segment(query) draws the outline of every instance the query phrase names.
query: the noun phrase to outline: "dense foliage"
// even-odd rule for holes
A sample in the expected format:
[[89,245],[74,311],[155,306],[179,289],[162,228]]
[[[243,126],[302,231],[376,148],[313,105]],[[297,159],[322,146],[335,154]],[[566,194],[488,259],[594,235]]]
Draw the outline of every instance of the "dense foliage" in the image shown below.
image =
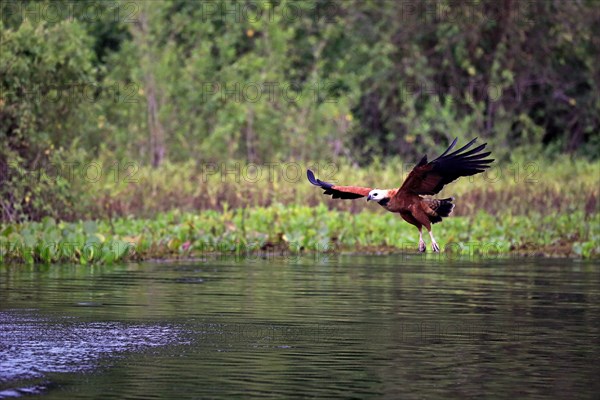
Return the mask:
[[[95,189],[96,196],[83,196],[72,206],[85,220],[70,223],[46,217],[40,222],[10,223],[0,224],[0,262],[46,262],[111,263],[115,261],[157,258],[187,258],[220,256],[249,257],[287,256],[293,259],[306,252],[312,257],[326,257],[330,252],[359,251],[375,252],[400,251],[414,255],[418,237],[416,229],[402,220],[398,215],[385,212],[377,204],[360,201],[332,201],[304,180],[303,165],[292,164],[286,176],[284,164],[274,168],[271,177],[264,171],[261,180],[252,180],[234,165],[227,166],[228,170],[201,171],[197,176],[192,165],[177,165],[167,162],[159,168],[142,167],[116,180],[114,172],[95,182],[82,182],[79,178],[74,184],[80,194]],[[450,260],[550,255],[590,258],[600,257],[600,214],[597,210],[598,196],[597,175],[600,163],[563,159],[552,164],[520,162],[493,169],[472,179],[464,178],[441,192],[441,196],[454,195],[456,206],[453,215],[432,228],[444,252],[430,256]],[[391,163],[386,166],[376,165],[358,170],[349,165],[319,164],[310,165],[321,178],[345,181],[356,179],[369,185],[378,182],[389,188],[406,172],[401,163]]]
[[[200,215],[176,212],[163,213],[150,220],[138,219],[118,219],[113,221],[68,223],[47,219],[18,226],[8,225],[0,228],[0,261],[45,262],[111,263],[117,261],[156,258],[189,258],[231,255],[242,258],[280,256],[295,257],[306,252],[316,257],[326,257],[328,253],[348,251],[374,252],[397,251],[415,254],[419,236],[415,228],[388,214],[365,212],[357,214],[329,210],[325,207],[279,206],[264,208],[228,210],[221,212],[209,210]],[[443,252],[432,256],[452,260],[491,259],[514,256],[566,256],[591,258],[600,257],[599,238],[600,214],[596,214],[586,225],[581,211],[557,217],[549,216],[515,216],[505,213],[495,216],[482,212],[469,217],[453,217],[434,229]]]
[[459,1],[407,2],[350,0],[346,1],[121,1],[113,2],[53,0],[0,2],[0,199],[2,221],[38,220],[46,215],[68,220],[82,217],[82,206],[112,201],[104,186],[80,187],[71,173],[88,178],[98,172],[89,166],[91,160],[110,160],[101,171],[123,177],[147,166],[170,169],[191,168],[200,173],[208,163],[308,161],[321,160],[364,166],[394,157],[413,161],[420,153],[440,151],[454,135],[464,139],[479,135],[489,142],[499,160],[512,162],[511,153],[553,157],[561,152],[593,159],[600,153],[600,103],[599,95],[600,9],[595,1]]

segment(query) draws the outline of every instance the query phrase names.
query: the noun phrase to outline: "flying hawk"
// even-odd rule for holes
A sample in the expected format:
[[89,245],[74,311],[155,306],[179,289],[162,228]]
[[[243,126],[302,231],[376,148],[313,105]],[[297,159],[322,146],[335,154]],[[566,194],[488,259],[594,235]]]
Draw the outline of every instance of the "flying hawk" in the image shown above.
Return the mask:
[[461,148],[451,153],[450,152],[456,145],[456,137],[449,147],[437,158],[428,163],[426,154],[411,171],[402,185],[399,189],[373,189],[365,187],[351,186],[339,186],[316,179],[312,171],[307,169],[307,177],[311,184],[321,187],[326,195],[331,195],[335,199],[355,199],[367,196],[367,201],[376,201],[388,211],[400,214],[405,221],[417,227],[419,231],[419,251],[424,252],[426,247],[422,234],[423,225],[428,231],[431,239],[431,247],[434,252],[439,252],[440,248],[435,240],[430,225],[442,221],[443,217],[448,217],[454,208],[453,197],[440,199],[421,197],[425,195],[434,195],[441,191],[444,186],[460,177],[474,175],[482,172],[495,160],[486,158],[492,152],[481,152],[488,143],[485,143],[467,151],[478,138],[472,140]]

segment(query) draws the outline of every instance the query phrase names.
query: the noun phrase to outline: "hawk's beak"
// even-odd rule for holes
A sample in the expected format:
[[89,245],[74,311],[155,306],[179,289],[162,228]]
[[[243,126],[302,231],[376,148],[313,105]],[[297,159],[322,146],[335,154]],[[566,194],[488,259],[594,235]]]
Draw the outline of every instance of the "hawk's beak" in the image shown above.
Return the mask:
[[367,199],[367,202],[371,200],[372,200],[372,196],[370,194],[368,195],[366,201]]

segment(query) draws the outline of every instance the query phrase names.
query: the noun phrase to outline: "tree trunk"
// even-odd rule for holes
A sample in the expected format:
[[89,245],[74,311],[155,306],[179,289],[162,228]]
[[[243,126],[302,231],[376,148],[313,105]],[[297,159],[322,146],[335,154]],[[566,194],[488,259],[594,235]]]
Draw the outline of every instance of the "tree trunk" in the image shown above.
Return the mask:
[[159,109],[156,97],[156,88],[153,74],[150,72],[145,75],[145,83],[147,104],[148,120],[148,125],[150,136],[150,145],[152,157],[152,166],[156,168],[161,164],[165,156],[165,149],[164,130],[159,118]]
[[162,163],[166,155],[165,137],[164,130],[159,117],[159,95],[153,70],[155,63],[148,24],[148,20],[146,12],[142,10],[139,15],[137,23],[132,25],[132,32],[140,50],[140,67],[143,72],[143,82],[147,104],[147,110],[148,126],[150,137],[150,151],[152,159],[152,166],[156,168]]
[[245,128],[246,143],[247,161],[253,164],[256,160],[255,143],[255,133],[253,128],[254,116],[254,111],[251,107],[247,114],[247,120]]

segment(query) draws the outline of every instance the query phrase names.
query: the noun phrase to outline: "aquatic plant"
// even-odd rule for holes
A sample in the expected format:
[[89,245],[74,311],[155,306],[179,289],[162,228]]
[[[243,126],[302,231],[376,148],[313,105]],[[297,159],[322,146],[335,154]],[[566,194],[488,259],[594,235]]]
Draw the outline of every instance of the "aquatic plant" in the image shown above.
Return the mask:
[[[151,219],[125,217],[110,220],[67,222],[46,218],[39,222],[0,225],[0,256],[2,262],[46,263],[71,262],[84,264],[121,262],[126,260],[204,257],[219,254],[246,256],[264,253],[281,254],[348,252],[397,252],[412,253],[416,251],[417,238],[411,227],[396,216],[376,210],[368,210],[358,213],[328,209],[323,203],[314,207],[293,205],[286,206],[278,203],[268,207],[230,208],[224,203],[222,211],[210,210],[194,213],[175,211],[160,213]],[[536,256],[541,255],[595,258],[600,256],[600,213],[586,214],[583,210],[547,215],[533,212],[526,216],[504,212],[493,214],[481,210],[472,215],[452,217],[435,229],[445,258],[455,254],[485,257],[500,257],[508,255]]]

